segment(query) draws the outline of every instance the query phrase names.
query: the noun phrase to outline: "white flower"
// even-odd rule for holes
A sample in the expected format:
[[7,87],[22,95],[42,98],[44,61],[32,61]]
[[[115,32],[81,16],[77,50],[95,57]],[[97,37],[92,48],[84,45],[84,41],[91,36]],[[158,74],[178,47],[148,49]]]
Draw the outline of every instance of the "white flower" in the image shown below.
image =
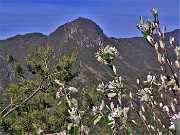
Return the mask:
[[72,107],[71,110],[68,109],[69,114],[71,115],[75,115],[76,113],[76,108]]
[[110,81],[108,85],[108,88],[111,89],[115,89],[116,87],[116,83],[113,81],[115,80],[111,81]]
[[169,112],[169,110],[168,106],[164,106],[163,109],[167,112]]
[[111,112],[108,116],[108,118],[111,122],[112,121],[114,120],[114,116],[113,118]]
[[70,111],[68,108],[68,112],[70,115],[70,117],[69,117],[72,121],[73,122],[72,125],[75,126],[79,126],[81,119],[81,117],[76,108],[72,107]]
[[37,133],[39,135],[44,132],[43,131],[41,128],[40,128],[38,128]]
[[175,129],[175,127],[173,123],[171,121],[171,127],[170,125],[169,129]]
[[117,49],[114,48],[116,47],[110,47],[109,50],[111,50],[116,56],[118,54]]
[[118,113],[118,109],[116,108],[114,108],[111,113],[112,115],[112,117],[119,117]]
[[103,82],[100,84],[99,84],[96,90],[99,91],[100,91],[104,92],[104,88],[105,86]]
[[173,120],[178,119],[180,119],[180,112],[177,113],[179,114],[174,114],[174,116],[172,118]]
[[150,83],[151,83],[151,84],[155,82],[156,78],[155,76],[148,75],[147,77],[147,81],[144,81]]
[[60,92],[56,92],[56,99],[59,99],[60,97]]
[[111,113],[108,115],[109,122],[110,120],[111,122],[107,124],[112,126],[110,127],[113,128],[114,128],[115,124],[115,122],[114,118]]
[[92,109],[92,111],[93,115],[97,114],[98,110],[97,106],[93,106]]

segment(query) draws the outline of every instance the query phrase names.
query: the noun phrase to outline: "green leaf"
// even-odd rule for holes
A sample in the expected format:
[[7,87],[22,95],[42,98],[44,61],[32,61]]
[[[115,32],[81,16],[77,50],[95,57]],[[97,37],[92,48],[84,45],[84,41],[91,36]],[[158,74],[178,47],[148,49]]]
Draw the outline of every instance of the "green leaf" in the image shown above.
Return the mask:
[[120,88],[122,89],[120,90],[126,90],[126,87],[124,86]]
[[54,81],[61,86],[63,86],[63,85],[59,80],[55,79]]
[[112,56],[114,56],[114,55],[111,50],[108,49],[106,52],[108,54]]
[[74,87],[69,87],[68,90],[72,92],[78,92],[78,90]]
[[78,108],[78,103],[76,99],[74,98],[72,98],[71,101],[75,108]]
[[70,108],[71,108],[71,102],[68,98],[67,101],[67,102]]
[[79,129],[79,127],[75,126],[74,129],[74,135],[79,135],[78,131]]
[[94,125],[95,125],[101,120],[102,116],[98,116],[94,121]]
[[105,115],[104,120],[106,124],[110,123],[110,121],[107,115],[106,117]]
[[132,99],[129,94],[125,94],[128,100],[131,101],[132,101]]
[[133,131],[132,127],[128,124],[126,124],[125,127],[130,135],[134,134],[133,133]]
[[104,51],[105,53],[108,49],[109,51],[110,45],[107,45],[104,49]]
[[148,30],[147,32],[146,30],[143,34],[144,38],[146,39],[149,34]]
[[103,53],[102,58],[104,60],[108,60],[109,56],[108,54]]

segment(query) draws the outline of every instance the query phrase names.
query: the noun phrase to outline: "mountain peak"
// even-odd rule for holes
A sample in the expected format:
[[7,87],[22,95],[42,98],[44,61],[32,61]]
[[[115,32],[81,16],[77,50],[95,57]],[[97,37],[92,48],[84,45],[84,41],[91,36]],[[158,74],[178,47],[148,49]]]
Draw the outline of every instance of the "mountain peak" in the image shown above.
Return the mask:
[[[96,30],[93,32],[97,32],[103,34],[103,32],[101,28],[93,21],[89,19],[80,17],[70,22],[66,23],[65,24],[58,27],[53,33],[59,31],[63,29],[66,31],[64,32],[70,32],[71,34],[75,32],[76,31],[76,33],[79,29],[79,31],[84,30],[86,31],[91,29],[92,30]],[[68,29],[71,29],[71,31],[68,31]],[[72,32],[73,30],[74,32]]]
[[77,23],[81,24],[88,23],[92,25],[97,25],[95,22],[87,18],[80,17],[71,22],[72,23]]
[[[65,23],[67,24],[62,25],[59,27],[53,32],[49,35],[49,41],[53,44],[51,41],[61,44],[68,43],[66,42],[74,40],[76,41],[82,46],[93,46],[96,44],[98,44],[99,40],[103,41],[107,39],[106,35],[104,35],[103,30],[94,22],[92,20],[80,17],[71,22]],[[57,38],[58,40],[58,41],[56,40]]]

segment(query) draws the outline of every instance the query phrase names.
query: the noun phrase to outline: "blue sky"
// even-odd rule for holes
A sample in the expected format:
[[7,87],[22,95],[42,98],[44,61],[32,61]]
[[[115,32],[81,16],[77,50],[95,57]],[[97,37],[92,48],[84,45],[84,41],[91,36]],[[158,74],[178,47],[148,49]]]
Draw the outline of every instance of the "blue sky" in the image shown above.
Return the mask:
[[153,19],[150,11],[152,7],[157,7],[159,11],[160,26],[167,25],[167,31],[171,31],[175,29],[180,28],[179,15],[179,0],[0,0],[0,39],[5,39],[9,37],[14,36],[18,34],[24,34],[34,32],[40,32],[47,35],[54,31],[57,27],[64,24],[64,23],[72,21],[77,18],[80,17],[88,18],[96,22],[103,30],[106,35],[110,37],[117,37],[119,38],[124,37],[128,37],[141,36],[141,34],[135,27],[138,22],[139,24],[139,17],[142,15],[144,19]]

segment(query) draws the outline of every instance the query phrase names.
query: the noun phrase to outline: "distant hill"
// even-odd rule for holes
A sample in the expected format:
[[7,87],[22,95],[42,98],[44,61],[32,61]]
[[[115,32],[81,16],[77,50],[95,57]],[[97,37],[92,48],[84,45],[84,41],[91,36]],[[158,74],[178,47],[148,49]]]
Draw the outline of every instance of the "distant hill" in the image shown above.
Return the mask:
[[[160,70],[160,66],[156,59],[156,54],[151,46],[146,43],[145,39],[140,37],[128,38],[110,38],[105,35],[100,27],[94,22],[88,19],[79,18],[71,22],[65,24],[59,27],[53,32],[48,36],[44,35],[40,33],[32,33],[24,35],[19,35],[9,38],[5,40],[0,40],[0,90],[2,90],[15,78],[15,74],[11,66],[5,62],[6,55],[11,54],[15,56],[18,60],[24,61],[24,57],[29,53],[33,52],[40,46],[45,46],[49,45],[53,47],[55,52],[53,58],[58,60],[59,57],[63,55],[69,55],[78,47],[79,52],[77,64],[81,62],[82,68],[81,70],[83,74],[78,77],[74,85],[87,87],[91,85],[96,85],[100,82],[109,80],[113,78],[113,73],[106,65],[102,65],[95,59],[95,54],[98,50],[100,41],[104,46],[109,44],[115,46],[119,52],[119,56],[115,59],[114,63],[118,71],[117,76],[121,75],[125,84],[129,86],[129,88],[134,89],[136,88],[136,79],[144,80],[148,74],[158,75],[161,71]],[[175,36],[175,44],[179,45],[179,37],[180,30],[178,29],[173,31],[166,34],[167,42],[170,36]],[[171,52],[170,50],[170,56],[174,57]],[[58,61],[54,60],[54,64]]]

